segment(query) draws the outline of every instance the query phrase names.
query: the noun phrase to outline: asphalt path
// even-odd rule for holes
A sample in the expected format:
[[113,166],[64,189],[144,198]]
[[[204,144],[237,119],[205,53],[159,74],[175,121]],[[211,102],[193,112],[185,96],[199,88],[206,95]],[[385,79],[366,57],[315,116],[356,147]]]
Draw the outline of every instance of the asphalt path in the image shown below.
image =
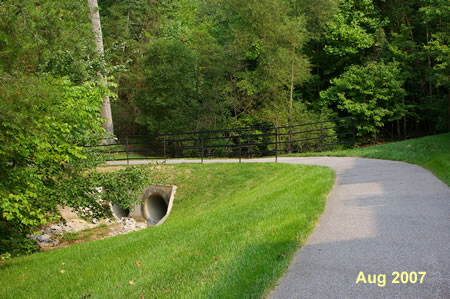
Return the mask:
[[[450,188],[427,170],[419,166],[401,162],[359,158],[307,157],[309,158],[278,158],[279,163],[318,165],[330,167],[336,172],[336,180],[318,225],[305,244],[296,254],[286,275],[282,277],[271,294],[270,298],[450,298]],[[274,162],[273,158],[243,160],[243,162]],[[168,164],[189,162],[198,163],[200,160],[168,160]],[[237,160],[205,160],[205,163],[229,163]],[[148,161],[136,160],[129,164],[142,164]]]

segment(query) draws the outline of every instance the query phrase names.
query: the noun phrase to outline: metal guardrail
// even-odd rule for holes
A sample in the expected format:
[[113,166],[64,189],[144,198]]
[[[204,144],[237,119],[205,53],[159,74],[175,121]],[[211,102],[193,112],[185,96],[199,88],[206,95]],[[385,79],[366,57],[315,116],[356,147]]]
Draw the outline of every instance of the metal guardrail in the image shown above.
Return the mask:
[[320,151],[324,149],[330,149],[344,145],[354,145],[355,139],[355,130],[353,118],[347,117],[311,123],[279,127],[274,126],[244,127],[232,129],[160,134],[118,137],[118,142],[114,144],[109,144],[90,146],[98,152],[103,153],[107,156],[107,160],[126,160],[128,164],[131,159],[152,159],[163,160],[177,158],[200,158],[202,163],[204,159],[215,157],[238,158],[240,163],[243,158],[251,159],[255,157],[274,156],[276,162],[279,154],[297,153],[311,151]]

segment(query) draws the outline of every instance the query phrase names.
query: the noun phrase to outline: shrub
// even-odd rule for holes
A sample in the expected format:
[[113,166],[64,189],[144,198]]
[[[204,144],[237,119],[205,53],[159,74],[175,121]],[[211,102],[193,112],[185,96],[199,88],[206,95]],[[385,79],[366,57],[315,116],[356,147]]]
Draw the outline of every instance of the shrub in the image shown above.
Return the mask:
[[343,115],[354,117],[356,124],[357,136],[364,138],[376,138],[380,129],[387,122],[399,119],[408,111],[402,100],[404,95],[406,94],[402,87],[404,81],[400,75],[400,70],[397,63],[391,63],[387,64],[372,62],[364,66],[354,65],[350,67],[339,77],[331,80],[332,86],[320,94],[322,99],[331,106],[336,105],[337,109],[342,111]]
[[60,186],[56,192],[65,199],[59,204],[71,207],[82,217],[88,219],[98,219],[111,217],[110,203],[115,204],[124,209],[131,209],[139,199],[138,196],[145,186],[149,184],[148,171],[145,167],[138,167],[134,166],[112,172],[103,172],[91,171],[87,173],[78,173],[73,175],[71,180],[66,181],[66,184]]
[[[107,91],[91,81],[77,86],[64,79],[56,79],[49,76],[17,76],[0,78],[0,92],[2,99],[0,103],[0,171],[0,223],[3,228],[1,238],[2,246],[0,254],[9,246],[11,251],[18,249],[25,252],[30,251],[26,241],[22,242],[18,236],[24,236],[38,226],[54,220],[58,219],[57,206],[60,204],[93,211],[95,215],[101,214],[103,205],[92,199],[81,197],[79,189],[84,186],[86,173],[101,162],[101,156],[83,145],[95,144],[104,134],[100,112],[103,100],[102,95]],[[74,188],[76,183],[80,183],[79,188]],[[74,192],[66,191],[71,188]]]
[[0,137],[2,141],[0,145],[0,172],[1,220],[14,224],[18,231],[26,230],[54,219],[57,204],[62,200],[55,192],[55,187],[70,179],[72,175],[95,165],[95,159],[88,159],[87,150],[80,145],[95,142],[103,132],[99,115],[102,102],[102,89],[89,83],[77,87],[63,79],[27,77],[1,79],[0,84],[0,92],[2,99],[0,106]]

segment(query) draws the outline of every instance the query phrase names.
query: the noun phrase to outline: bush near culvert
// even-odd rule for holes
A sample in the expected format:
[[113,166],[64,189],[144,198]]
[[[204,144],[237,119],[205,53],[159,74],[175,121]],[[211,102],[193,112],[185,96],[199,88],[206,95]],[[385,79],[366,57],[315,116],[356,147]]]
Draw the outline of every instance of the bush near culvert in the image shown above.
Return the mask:
[[[99,218],[110,215],[109,205],[101,200],[114,201],[123,206],[131,205],[134,200],[131,195],[124,199],[121,194],[124,191],[134,193],[141,185],[141,173],[137,170],[125,170],[117,174],[106,177],[93,171],[102,161],[102,157],[89,148],[80,146],[98,144],[98,140],[105,137],[100,114],[104,94],[108,92],[103,87],[90,83],[77,86],[65,79],[48,77],[38,79],[24,76],[23,78],[0,78],[0,93],[2,97],[0,104],[0,167],[0,254],[18,255],[35,251],[36,245],[24,237],[38,227],[58,220],[57,205],[70,206],[86,217]],[[103,185],[107,186],[109,191],[99,197],[96,188]]]

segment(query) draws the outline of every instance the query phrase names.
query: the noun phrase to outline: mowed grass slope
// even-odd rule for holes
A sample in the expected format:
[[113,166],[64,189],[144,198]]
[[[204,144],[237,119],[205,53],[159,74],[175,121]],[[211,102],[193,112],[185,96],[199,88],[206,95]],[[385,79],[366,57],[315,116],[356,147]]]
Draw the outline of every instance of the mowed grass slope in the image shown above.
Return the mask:
[[316,153],[308,153],[296,155],[297,156],[351,156],[403,161],[420,165],[429,170],[448,185],[450,186],[450,133],[431,136],[375,146],[339,151],[332,151]]
[[329,168],[309,166],[273,164],[222,164],[194,165],[159,166],[158,172],[153,172],[156,178],[165,177],[167,181],[178,185],[172,213],[163,225],[116,237],[13,259],[0,267],[0,298],[123,298],[166,298],[203,298],[207,297],[224,298],[259,297],[267,295],[287,268],[290,260],[312,231],[325,205],[327,195],[334,181],[334,173]]

